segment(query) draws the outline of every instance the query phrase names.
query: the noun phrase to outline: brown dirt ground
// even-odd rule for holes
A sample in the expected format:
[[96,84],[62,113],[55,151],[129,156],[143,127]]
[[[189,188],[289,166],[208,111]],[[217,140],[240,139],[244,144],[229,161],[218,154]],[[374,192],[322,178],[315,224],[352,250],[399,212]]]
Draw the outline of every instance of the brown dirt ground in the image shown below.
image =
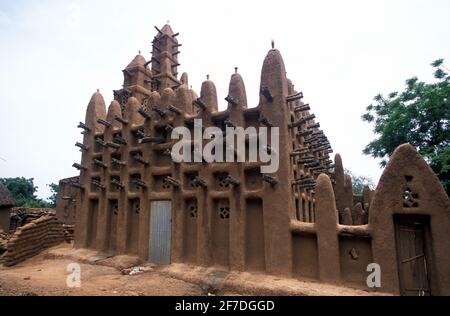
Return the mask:
[[[17,296],[37,295],[42,296],[54,295],[59,296],[163,296],[168,295],[181,296],[204,295],[333,295],[383,295],[383,293],[377,293],[345,287],[275,277],[262,274],[223,271],[218,268],[205,268],[180,264],[174,264],[164,267],[158,267],[145,263],[140,262],[135,257],[123,256],[111,258],[100,256],[91,250],[76,250],[66,243],[45,251],[37,256],[13,267],[0,267],[0,296],[12,295]],[[67,265],[74,262],[79,263],[81,268],[81,288],[70,289],[66,285],[67,274],[66,269]],[[131,276],[122,274],[121,269],[140,265],[151,268],[151,270],[142,274]]]

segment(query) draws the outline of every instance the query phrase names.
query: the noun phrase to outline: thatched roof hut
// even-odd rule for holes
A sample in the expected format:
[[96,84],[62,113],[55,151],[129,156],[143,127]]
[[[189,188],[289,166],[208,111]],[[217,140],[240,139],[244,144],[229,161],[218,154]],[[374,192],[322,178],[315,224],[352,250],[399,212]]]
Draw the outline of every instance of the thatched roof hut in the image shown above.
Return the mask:
[[7,187],[2,184],[0,184],[0,207],[4,207],[13,206],[15,205],[15,200],[11,193],[7,188]]

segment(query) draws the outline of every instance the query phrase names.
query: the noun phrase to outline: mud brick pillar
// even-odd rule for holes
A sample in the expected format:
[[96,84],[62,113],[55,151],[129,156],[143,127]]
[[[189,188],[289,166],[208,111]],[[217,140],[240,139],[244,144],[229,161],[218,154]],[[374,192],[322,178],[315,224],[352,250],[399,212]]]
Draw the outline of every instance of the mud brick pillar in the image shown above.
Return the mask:
[[[290,275],[292,271],[292,247],[291,235],[289,227],[290,219],[290,213],[294,206],[291,197],[291,185],[293,178],[290,165],[291,161],[290,156],[291,142],[288,128],[290,113],[286,98],[288,94],[288,84],[284,62],[279,51],[275,49],[271,49],[268,53],[264,61],[261,74],[261,92],[265,91],[265,95],[261,93],[260,98],[261,115],[269,121],[272,126],[279,128],[279,147],[278,151],[279,167],[277,171],[270,175],[283,180],[279,185],[273,186],[264,182],[263,196],[271,197],[270,199],[266,198],[263,202],[266,266],[266,272],[277,275]],[[270,128],[268,128],[268,135],[272,134]],[[280,209],[280,203],[284,205]]]
[[86,111],[85,125],[91,130],[85,132],[83,140],[83,144],[88,148],[82,153],[81,164],[85,166],[88,170],[81,170],[80,177],[80,182],[84,188],[81,193],[81,203],[78,204],[75,235],[75,248],[84,248],[88,246],[88,232],[89,208],[90,198],[92,194],[91,189],[91,175],[93,171],[92,159],[95,147],[95,136],[104,133],[104,126],[98,123],[97,120],[106,118],[106,106],[102,95],[97,91],[91,98]]
[[318,178],[315,198],[316,200],[316,223],[319,261],[319,274],[321,281],[328,282],[336,282],[340,280],[340,265],[338,233],[337,227],[338,223],[338,212],[336,208],[334,192],[330,179],[327,175],[321,174]]

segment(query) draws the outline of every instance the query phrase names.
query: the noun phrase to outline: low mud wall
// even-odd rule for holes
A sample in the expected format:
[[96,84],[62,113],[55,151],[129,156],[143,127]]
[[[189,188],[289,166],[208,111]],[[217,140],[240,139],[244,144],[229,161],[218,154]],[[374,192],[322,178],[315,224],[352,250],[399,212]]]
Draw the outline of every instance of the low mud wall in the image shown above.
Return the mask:
[[22,227],[19,227],[9,241],[7,245],[7,251],[2,258],[3,264],[6,266],[12,266],[38,254],[43,250],[65,241],[65,232],[62,224],[53,216],[46,215],[31,222]]

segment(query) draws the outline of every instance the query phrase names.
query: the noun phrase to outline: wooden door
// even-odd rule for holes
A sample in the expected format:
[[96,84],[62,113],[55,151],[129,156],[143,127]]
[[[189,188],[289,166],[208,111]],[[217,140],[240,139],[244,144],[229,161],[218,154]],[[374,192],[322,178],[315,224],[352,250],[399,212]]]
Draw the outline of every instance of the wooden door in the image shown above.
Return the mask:
[[397,257],[399,272],[400,287],[401,295],[408,296],[431,296],[431,291],[429,281],[429,270],[427,266],[427,251],[426,253],[427,243],[425,230],[427,225],[423,218],[401,217],[396,219],[396,239]]

